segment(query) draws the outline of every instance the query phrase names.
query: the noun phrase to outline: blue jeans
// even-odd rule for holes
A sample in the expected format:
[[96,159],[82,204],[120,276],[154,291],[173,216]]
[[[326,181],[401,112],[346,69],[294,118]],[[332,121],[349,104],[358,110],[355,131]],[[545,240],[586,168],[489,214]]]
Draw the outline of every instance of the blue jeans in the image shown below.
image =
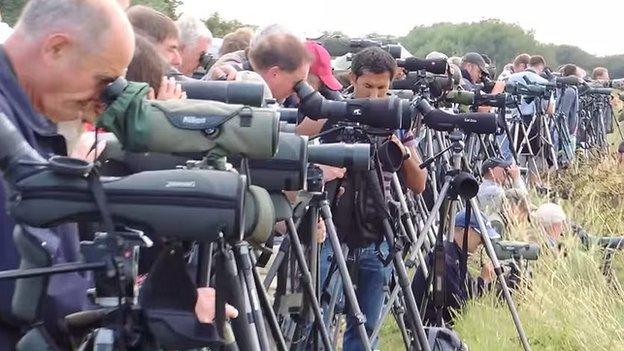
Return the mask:
[[[359,306],[362,312],[366,317],[365,327],[368,335],[370,336],[378,323],[384,300],[384,287],[388,284],[392,271],[392,262],[385,267],[376,255],[376,244],[360,249],[359,258],[356,264],[358,265],[357,274],[358,275],[355,290]],[[358,351],[364,349],[357,328],[356,320],[351,312],[347,302],[345,301],[346,312],[347,318],[346,329],[343,340],[343,351]],[[324,281],[328,274],[333,254],[331,246],[326,242],[321,251],[320,272],[321,283]],[[342,282],[338,271],[336,270],[332,276],[329,291],[337,291],[342,294],[341,288]],[[384,257],[388,257],[389,249],[388,244],[384,241],[380,246],[380,250]],[[375,348],[376,339],[371,345]],[[324,305],[325,313],[327,311]]]

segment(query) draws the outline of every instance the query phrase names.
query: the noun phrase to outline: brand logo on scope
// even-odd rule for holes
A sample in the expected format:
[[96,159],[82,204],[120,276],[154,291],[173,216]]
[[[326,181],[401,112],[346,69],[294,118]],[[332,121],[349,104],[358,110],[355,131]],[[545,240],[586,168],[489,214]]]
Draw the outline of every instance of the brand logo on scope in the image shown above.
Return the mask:
[[183,116],[182,118],[182,122],[186,124],[204,124],[206,123],[206,119],[205,117],[189,116]]
[[196,186],[196,182],[194,181],[167,181],[165,185],[166,188],[195,188]]

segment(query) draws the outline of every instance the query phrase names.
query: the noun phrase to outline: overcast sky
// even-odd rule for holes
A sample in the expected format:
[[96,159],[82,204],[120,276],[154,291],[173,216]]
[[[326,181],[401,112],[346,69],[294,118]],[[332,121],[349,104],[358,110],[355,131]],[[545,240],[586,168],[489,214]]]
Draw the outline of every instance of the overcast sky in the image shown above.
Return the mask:
[[595,0],[576,2],[571,1],[535,0],[516,1],[502,0],[448,0],[444,1],[394,0],[368,1],[338,0],[185,0],[181,10],[206,19],[212,12],[219,12],[224,19],[237,19],[244,23],[262,26],[274,23],[280,23],[309,37],[313,37],[325,30],[339,30],[351,36],[362,36],[372,32],[401,36],[407,34],[415,25],[428,25],[439,22],[473,22],[490,18],[497,18],[509,23],[516,23],[527,30],[534,30],[536,39],[548,43],[575,45],[594,55],[624,54],[624,0]]

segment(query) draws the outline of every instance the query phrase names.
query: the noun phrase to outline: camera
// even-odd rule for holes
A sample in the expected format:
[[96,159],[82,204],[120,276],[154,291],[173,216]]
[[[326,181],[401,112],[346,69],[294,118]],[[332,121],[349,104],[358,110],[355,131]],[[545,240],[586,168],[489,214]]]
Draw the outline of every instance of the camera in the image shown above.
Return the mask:
[[413,57],[409,57],[404,59],[397,59],[397,65],[407,71],[425,71],[434,74],[443,74],[447,73],[448,68],[448,64],[446,59],[442,58],[438,59],[424,59]]
[[365,48],[373,46],[380,47],[395,58],[401,58],[402,49],[400,45],[389,44],[385,45],[379,41],[363,38],[353,38],[353,39],[341,37],[326,37],[318,39],[318,40],[329,53],[333,57],[342,56],[351,53],[356,53]]
[[421,72],[407,72],[405,79],[397,79],[392,82],[391,88],[395,90],[410,90],[416,92],[421,92],[428,91],[431,97],[437,98],[441,96],[444,91],[452,90],[455,84],[455,83],[451,77],[444,75],[435,75],[428,72],[421,74]]
[[493,244],[496,255],[499,260],[505,260],[512,259],[517,260],[521,259],[530,260],[537,260],[539,256],[540,250],[539,245],[532,243],[521,242],[515,241],[494,241]]
[[300,81],[295,87],[295,91],[301,100],[299,110],[303,114],[308,117],[314,119],[327,118],[331,123],[344,122],[357,123],[371,127],[395,130],[400,129],[409,129],[412,123],[412,113],[403,102],[401,99],[395,97],[372,99],[350,99],[342,101],[334,101],[325,99],[321,94],[316,91],[305,81]]
[[217,101],[230,104],[236,104],[257,107],[263,107],[265,103],[264,99],[265,89],[265,85],[261,83],[251,82],[223,81],[211,81],[188,79],[179,82],[188,99],[199,100],[206,100]]
[[144,98],[148,88],[146,84],[129,82],[124,85],[115,82],[103,93],[109,103],[107,110],[98,118],[98,127],[102,127],[114,133],[126,150],[136,152],[154,152],[174,154],[227,156],[238,155],[250,158],[270,158],[276,153],[279,133],[279,112],[270,108],[260,108],[241,105],[232,105],[215,101],[191,100],[147,101]]
[[459,129],[466,133],[487,134],[494,134],[498,128],[496,115],[489,113],[468,113],[452,114],[433,108],[426,100],[422,99],[415,103],[413,108],[423,115],[422,121],[425,125],[432,129],[440,131],[451,131]]
[[[308,138],[290,133],[280,133],[278,152],[273,158],[262,160],[249,160],[248,164],[251,183],[272,192],[307,190],[307,174],[310,164],[319,164],[337,167],[343,167],[358,171],[370,169],[371,148],[369,144],[330,143],[318,145],[309,144]],[[240,158],[230,158],[229,160],[237,167],[241,165]]]
[[500,108],[505,107],[510,103],[506,94],[483,94],[476,92],[472,92],[456,90],[452,90],[447,93],[444,97],[444,101],[452,103],[456,103],[461,105],[476,106],[487,106],[496,107]]

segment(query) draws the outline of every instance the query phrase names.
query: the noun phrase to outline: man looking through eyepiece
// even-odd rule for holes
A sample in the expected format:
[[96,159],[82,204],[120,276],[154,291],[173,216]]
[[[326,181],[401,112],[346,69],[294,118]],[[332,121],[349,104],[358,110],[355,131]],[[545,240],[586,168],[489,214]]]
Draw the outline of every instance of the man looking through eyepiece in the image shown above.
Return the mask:
[[462,75],[461,86],[464,90],[471,91],[475,90],[477,84],[481,83],[483,81],[483,77],[489,75],[488,65],[486,63],[483,57],[479,53],[471,52],[465,55],[462,59],[461,66],[461,71]]
[[175,22],[180,32],[179,41],[179,48],[181,56],[181,64],[179,69],[182,74],[191,78],[195,71],[200,65],[200,61],[205,53],[207,53],[211,46],[213,37],[211,32],[201,20],[189,15],[183,15]]
[[[64,138],[57,134],[56,123],[75,119],[92,120],[102,109],[100,97],[107,84],[124,74],[133,54],[134,40],[132,29],[123,11],[115,1],[103,0],[78,1],[74,0],[31,0],[24,9],[13,33],[0,48],[0,117],[10,119],[30,145],[44,157],[67,152]],[[86,291],[89,284],[82,274],[69,273],[51,276],[41,312],[46,328],[60,345],[65,345],[58,323],[65,315],[82,310],[87,306]],[[50,229],[23,227],[26,233],[46,243],[53,263],[78,261],[80,257],[76,224],[64,224]],[[1,281],[0,289],[0,350],[11,350],[21,335],[20,324],[12,314],[11,301],[14,289],[14,281]],[[0,258],[0,270],[16,269],[19,262],[18,253],[12,238],[15,222],[8,216],[5,201],[0,201],[0,236],[2,251]],[[0,183],[0,196],[4,198],[5,190]]]
[[[338,233],[350,247],[350,254],[353,259],[353,269],[355,273],[353,280],[359,305],[367,320],[365,324],[366,331],[370,334],[378,323],[384,296],[383,289],[388,283],[392,266],[383,264],[377,255],[381,253],[385,258],[389,253],[389,246],[383,238],[383,233],[374,233],[378,239],[364,239],[364,233],[356,233],[348,234],[343,231]],[[369,47],[354,55],[349,76],[353,91],[349,98],[382,98],[387,96],[397,68],[396,62],[389,53],[378,47]],[[405,158],[400,171],[404,177],[407,187],[416,193],[423,192],[427,173],[419,168],[421,161],[415,148],[412,134],[408,131],[402,131],[390,138],[398,146]],[[347,313],[347,328],[344,335],[343,350],[359,350],[363,349],[357,329],[357,324],[354,315]],[[346,185],[355,176],[340,169],[326,167],[323,172],[329,188],[335,188],[340,184]],[[299,133],[313,135],[322,131],[331,129],[333,126],[325,120],[313,121],[307,118],[300,124]],[[321,253],[320,277],[322,283],[329,274],[332,252],[332,247],[324,243]],[[339,231],[341,228],[340,222],[346,218],[350,221],[357,220],[342,212],[339,204],[333,214]],[[390,191],[391,173],[384,172],[382,187],[387,195]],[[342,203],[356,201],[347,190],[338,200]],[[339,278],[335,273],[331,279],[330,288],[339,283]],[[369,218],[363,215],[363,226],[368,225]],[[329,135],[324,141],[329,142],[333,141]]]
[[[31,0],[23,10],[13,33],[0,48],[0,117],[10,120],[34,150],[46,159],[53,155],[67,155],[65,139],[57,133],[57,123],[66,121],[79,120],[93,121],[103,109],[102,94],[107,85],[126,73],[127,68],[133,56],[135,41],[131,24],[117,1],[108,0]],[[69,341],[59,322],[68,314],[91,308],[86,291],[92,285],[85,275],[78,273],[65,273],[51,276],[45,293],[41,301],[41,310],[35,318],[44,322],[43,326],[60,349],[70,349]],[[48,252],[52,264],[81,261],[78,233],[76,223],[67,223],[51,228],[37,228],[21,225],[23,234],[40,243]],[[11,300],[14,290],[14,281],[1,281],[0,286],[0,350],[13,350],[25,327],[30,328],[12,314]],[[8,216],[4,201],[0,201],[0,270],[18,269],[19,256],[12,237],[16,222]],[[199,321],[209,321],[214,313],[214,297],[209,288],[198,289],[196,312]],[[6,197],[4,183],[0,182],[0,197]],[[230,307],[228,312],[232,317],[235,313]]]
[[239,71],[253,71],[259,74],[269,88],[274,99],[281,103],[288,97],[294,93],[294,87],[299,81],[307,79],[313,58],[304,45],[303,41],[279,25],[270,25],[258,32],[253,38],[247,51],[242,50],[225,55],[216,62],[208,73],[205,79],[216,79],[235,80]]

